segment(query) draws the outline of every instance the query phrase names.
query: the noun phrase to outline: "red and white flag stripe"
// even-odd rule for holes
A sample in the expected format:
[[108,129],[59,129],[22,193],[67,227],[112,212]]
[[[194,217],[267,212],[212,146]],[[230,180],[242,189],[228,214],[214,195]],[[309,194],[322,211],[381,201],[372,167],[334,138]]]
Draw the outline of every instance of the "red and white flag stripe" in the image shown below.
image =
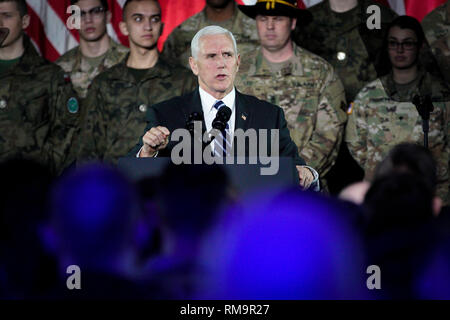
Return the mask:
[[[66,26],[66,22],[69,16],[66,12],[71,0],[26,0],[31,17],[31,22],[30,26],[26,31],[39,51],[48,59],[52,61],[56,60],[60,55],[78,44],[79,38],[76,30],[71,30]],[[162,19],[165,24],[164,31],[159,43],[159,48],[161,48],[164,41],[172,29],[189,17],[202,10],[205,4],[205,0],[192,0],[188,1],[174,0],[159,0],[162,8]],[[376,0],[387,5],[388,5],[400,15],[408,14],[421,20],[426,14],[439,5],[447,0]],[[118,24],[121,20],[122,8],[126,0],[108,0],[112,14],[111,24],[108,25],[108,32],[113,39],[120,42],[125,45],[128,45],[128,41],[119,31]],[[323,0],[300,0],[298,4],[301,8],[309,7],[322,1]],[[235,0],[240,4],[253,5],[257,0]]]

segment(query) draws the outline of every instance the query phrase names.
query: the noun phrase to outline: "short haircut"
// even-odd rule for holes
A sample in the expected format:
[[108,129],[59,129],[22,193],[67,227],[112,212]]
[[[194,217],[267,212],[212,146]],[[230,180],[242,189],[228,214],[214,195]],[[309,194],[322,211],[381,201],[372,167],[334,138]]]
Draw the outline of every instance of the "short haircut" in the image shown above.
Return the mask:
[[191,42],[191,54],[194,59],[197,59],[200,48],[199,49],[200,43],[201,36],[202,37],[208,35],[217,35],[224,34],[229,35],[233,43],[234,49],[237,56],[238,52],[236,41],[235,38],[231,32],[224,28],[220,27],[221,26],[211,25],[213,26],[208,26],[203,28],[196,33]]
[[0,0],[0,3],[8,2],[12,2],[16,3],[16,5],[21,17],[22,17],[28,14],[27,5],[25,1],[26,0]]
[[[102,7],[107,11],[109,10],[108,1],[106,0],[100,0]],[[74,5],[80,1],[81,0],[71,0],[71,5]]]
[[375,174],[375,178],[377,178],[390,175],[395,172],[404,172],[419,176],[424,179],[430,191],[434,193],[436,191],[437,181],[437,170],[436,163],[430,151],[425,147],[411,143],[401,143],[392,148],[388,154],[377,167]]
[[[124,5],[122,9],[122,20],[125,21],[126,15],[126,8],[131,2],[140,1],[147,1],[145,0],[127,0]],[[160,8],[161,11],[160,3],[159,5],[159,0],[149,0],[155,2],[156,2]]]

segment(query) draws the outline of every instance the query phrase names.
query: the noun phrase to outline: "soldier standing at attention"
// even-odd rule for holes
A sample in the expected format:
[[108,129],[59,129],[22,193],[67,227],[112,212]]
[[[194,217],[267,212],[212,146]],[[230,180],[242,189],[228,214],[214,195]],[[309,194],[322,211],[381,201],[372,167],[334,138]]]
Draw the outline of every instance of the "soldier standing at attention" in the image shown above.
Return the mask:
[[81,27],[79,31],[80,39],[80,45],[68,51],[55,62],[70,74],[73,85],[80,98],[85,98],[87,94],[88,88],[94,78],[100,73],[116,64],[123,59],[128,52],[128,48],[118,44],[107,35],[107,25],[111,18],[111,14],[108,10],[108,4],[107,0],[71,0],[71,4],[79,6],[81,10]]
[[330,169],[335,162],[343,136],[346,119],[344,88],[332,66],[322,58],[294,44],[291,39],[291,32],[295,28],[297,19],[307,22],[310,18],[308,11],[297,8],[295,0],[274,1],[272,6],[266,6],[267,2],[263,0],[258,0],[254,6],[239,6],[240,10],[251,18],[256,20],[256,25],[261,47],[246,55],[242,61],[236,81],[236,87],[244,93],[252,95],[280,106],[284,111],[290,134],[297,147],[301,156],[308,164],[316,169],[321,177],[322,187],[327,185],[322,178]]
[[191,91],[196,87],[195,78],[187,69],[169,64],[158,57],[157,42],[162,32],[161,11],[160,6],[157,0],[127,0],[123,8],[123,20],[119,25],[122,33],[128,36],[130,44],[130,52],[121,62],[102,73],[94,79],[85,102],[86,109],[82,116],[82,131],[78,144],[78,160],[98,159],[114,163],[121,157],[126,155],[139,141],[140,137],[146,126],[146,112],[151,105]]
[[70,142],[78,121],[78,103],[69,78],[62,69],[39,56],[28,37],[24,33],[30,22],[25,0],[0,0],[0,27],[8,28],[9,34],[0,46],[0,160],[24,158],[34,160],[49,167],[55,174],[61,171],[69,149]]
[[258,39],[254,21],[243,14],[238,9],[234,0],[206,0],[205,8],[199,13],[189,18],[171,32],[164,44],[162,54],[167,60],[174,61],[190,69],[189,62],[191,40],[198,31],[204,27],[211,25],[218,25],[232,32],[236,39],[238,47],[238,51],[242,54],[252,50],[258,46]]
[[[323,0],[323,1],[307,9],[313,16],[313,21],[306,26],[298,25],[294,33],[294,41],[300,46],[324,58],[333,66],[344,86],[348,107],[352,103],[357,93],[369,82],[375,80],[378,76],[375,66],[377,55],[381,48],[383,36],[387,24],[397,16],[394,11],[372,0]],[[336,163],[328,175],[329,188],[332,193],[337,193],[347,185],[363,178],[363,172],[354,161],[348,151],[346,145],[342,144]],[[371,14],[367,12],[367,8],[372,5],[377,5],[381,14],[381,29],[368,29],[367,21]]]
[[434,55],[435,56],[442,74],[447,82],[450,83],[450,4],[448,0],[447,2],[438,7],[431,12],[422,20],[422,24],[427,40],[430,45]]
[[424,67],[419,53],[426,45],[425,36],[419,22],[414,17],[402,16],[395,19],[388,28],[388,32],[385,41],[384,52],[386,56],[384,65],[390,66],[389,73],[366,85],[358,94],[349,116],[345,139],[352,155],[364,170],[366,180],[371,180],[377,166],[394,146],[403,142],[409,142],[424,145],[424,137],[422,118],[429,118],[428,148],[437,164],[438,194],[444,202],[448,203],[449,174],[448,169],[448,137],[446,127],[447,112],[450,105],[450,90],[442,80],[431,75]]

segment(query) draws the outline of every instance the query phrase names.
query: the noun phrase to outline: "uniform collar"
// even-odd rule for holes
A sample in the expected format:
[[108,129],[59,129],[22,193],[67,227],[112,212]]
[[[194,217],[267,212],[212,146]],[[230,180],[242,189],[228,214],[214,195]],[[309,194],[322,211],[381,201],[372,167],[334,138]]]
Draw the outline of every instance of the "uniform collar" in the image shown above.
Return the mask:
[[[109,48],[106,52],[103,59],[103,62],[98,65],[102,68],[98,71],[100,72],[104,71],[103,67],[109,68],[110,67],[115,63],[111,62],[108,63],[108,61],[117,61],[116,57],[119,45],[119,44],[114,41],[110,36],[109,39]],[[77,48],[73,70],[77,70],[81,71],[82,69],[81,68],[83,55],[81,51],[81,47],[79,45]]]
[[[170,65],[163,60],[161,56],[159,56],[157,61],[154,67],[147,69],[147,71],[140,81],[143,82],[149,79],[158,77],[159,78],[163,78],[167,77],[171,75],[171,69]],[[115,70],[112,76],[112,80],[132,82],[136,82],[134,78],[128,69],[127,63],[130,53],[128,53],[117,66],[114,70]]]
[[[295,62],[300,60],[302,56],[302,49],[293,42],[293,49],[294,53],[293,58],[287,65],[275,74],[275,76],[282,77],[291,75],[296,76],[303,76],[304,74],[303,66],[299,63],[294,66]],[[249,75],[254,76],[274,76],[271,69],[263,55],[261,47],[259,47],[257,55],[255,61],[255,67],[250,69]]]
[[20,59],[18,63],[5,74],[11,73],[16,74],[26,75],[33,74],[35,66],[38,65],[45,64],[46,60],[41,57],[36,50],[32,44],[28,36],[24,34],[23,38],[24,52]]
[[[392,99],[396,101],[402,100],[398,93],[396,84],[393,78],[393,73],[392,71],[388,74],[380,78],[382,84],[388,96]],[[416,87],[411,91],[412,93],[410,98],[416,94],[431,94],[431,88],[426,88],[429,86],[424,84],[429,83],[424,79],[428,78],[426,73],[423,69],[419,67],[417,77],[418,81]]]

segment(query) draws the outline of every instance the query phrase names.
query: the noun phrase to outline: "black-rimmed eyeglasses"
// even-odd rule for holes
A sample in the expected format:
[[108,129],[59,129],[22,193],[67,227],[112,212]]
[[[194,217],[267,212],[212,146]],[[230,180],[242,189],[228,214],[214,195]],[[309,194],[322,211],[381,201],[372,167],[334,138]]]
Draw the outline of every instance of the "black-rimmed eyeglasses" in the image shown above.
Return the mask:
[[86,18],[86,17],[88,14],[93,17],[95,18],[99,17],[106,11],[104,7],[99,6],[94,8],[93,8],[86,12],[87,11],[81,11],[81,18]]
[[417,47],[417,42],[415,41],[410,41],[398,42],[393,40],[389,40],[391,41],[388,41],[388,48],[391,49],[395,50],[400,47],[405,50],[412,50]]

